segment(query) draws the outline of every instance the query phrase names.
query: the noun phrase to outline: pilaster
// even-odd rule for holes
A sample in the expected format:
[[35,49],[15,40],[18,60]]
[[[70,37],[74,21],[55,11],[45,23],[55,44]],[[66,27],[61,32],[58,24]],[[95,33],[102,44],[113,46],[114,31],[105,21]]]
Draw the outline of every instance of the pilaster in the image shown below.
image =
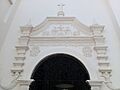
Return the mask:
[[93,36],[95,41],[95,45],[94,49],[97,55],[97,57],[96,57],[98,61],[98,65],[99,67],[98,71],[99,71],[101,77],[104,77],[105,82],[106,81],[110,81],[111,74],[112,70],[111,71],[110,64],[108,58],[107,52],[108,48],[105,44],[105,37],[103,35],[104,27],[105,26],[96,24],[94,25],[93,25],[90,27],[93,32]]
[[23,70],[24,66],[23,68],[24,64],[24,61],[26,57],[25,58],[27,50],[29,49],[28,45],[29,39],[30,34],[32,30],[32,26],[30,25],[26,25],[28,26],[23,26],[19,29],[21,29],[21,35],[18,40],[18,43],[15,48],[16,48],[16,52],[15,61],[13,63],[13,69],[12,67],[11,71],[13,75],[21,74],[22,73],[24,69]]

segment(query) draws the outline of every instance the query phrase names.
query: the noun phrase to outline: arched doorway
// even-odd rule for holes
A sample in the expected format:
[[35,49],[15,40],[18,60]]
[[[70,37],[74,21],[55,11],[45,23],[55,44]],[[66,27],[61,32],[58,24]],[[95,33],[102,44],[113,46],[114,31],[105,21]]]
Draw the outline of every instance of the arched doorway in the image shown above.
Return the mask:
[[88,72],[84,65],[76,58],[70,55],[61,53],[56,54],[50,55],[44,58],[43,59],[42,61],[38,63],[38,64],[35,68],[32,74],[31,79],[35,79],[34,80],[31,84],[29,90],[90,90],[90,86],[88,82],[86,82],[86,80],[90,80],[90,77]]

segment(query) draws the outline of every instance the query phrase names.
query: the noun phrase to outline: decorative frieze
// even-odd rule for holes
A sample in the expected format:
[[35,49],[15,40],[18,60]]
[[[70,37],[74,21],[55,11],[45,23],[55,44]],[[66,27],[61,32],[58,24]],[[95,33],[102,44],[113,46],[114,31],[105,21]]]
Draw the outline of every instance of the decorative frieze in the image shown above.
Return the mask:
[[29,43],[29,45],[39,45],[50,46],[48,45],[52,46],[50,45],[55,46],[53,45],[57,46],[55,45],[61,46],[59,45],[64,46],[69,45],[70,46],[74,46],[78,45],[76,46],[80,45],[78,46],[83,45],[94,45],[95,42],[94,41],[93,37],[31,37]]
[[39,46],[32,46],[31,50],[30,51],[30,56],[34,57],[38,55],[40,52]]

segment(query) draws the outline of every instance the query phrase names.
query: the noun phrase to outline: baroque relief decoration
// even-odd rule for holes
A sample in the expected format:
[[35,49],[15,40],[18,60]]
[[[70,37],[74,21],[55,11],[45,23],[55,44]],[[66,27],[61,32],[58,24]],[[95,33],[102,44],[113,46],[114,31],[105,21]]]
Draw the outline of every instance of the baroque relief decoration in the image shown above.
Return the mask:
[[[22,76],[22,73],[26,73],[24,71],[24,64],[25,66],[24,60],[26,60],[26,55],[27,51],[30,51],[30,56],[34,57],[38,55],[40,52],[39,46],[46,46],[46,50],[47,48],[47,46],[72,46],[70,47],[75,46],[84,47],[82,50],[83,53],[85,57],[89,57],[88,58],[92,56],[92,48],[90,47],[94,47],[95,53],[96,51],[97,56],[95,56],[98,62],[98,67],[99,65],[98,72],[99,72],[101,76],[98,77],[104,77],[104,81],[109,83],[105,84],[109,87],[111,86],[108,86],[111,81],[110,80],[111,73],[112,71],[110,67],[110,65],[107,54],[107,48],[108,48],[105,44],[105,38],[102,34],[104,29],[104,26],[102,25],[92,25],[89,27],[81,23],[74,17],[47,17],[41,24],[35,27],[31,26],[32,25],[22,26],[21,29],[21,35],[18,39],[18,43],[16,46],[16,51],[17,53],[15,57],[15,61],[13,63],[13,67],[11,70],[12,74],[15,76],[18,74]],[[101,87],[103,84],[103,80],[102,82],[98,80],[99,81],[91,81],[93,80],[87,82],[91,83],[90,84],[92,88],[92,90],[102,90]],[[28,85],[26,86],[27,88],[29,84],[31,80],[30,81],[26,80],[18,80],[21,86],[22,85]],[[31,48],[29,47],[32,46]],[[28,84],[26,84],[27,82]]]
[[81,33],[81,36],[84,35],[81,31],[77,30],[77,28],[73,26],[71,25],[73,24],[68,24],[62,23],[60,24],[53,24],[49,25],[49,27],[45,30],[43,31],[38,35],[42,37],[42,36],[47,37],[57,37],[55,36],[60,37],[64,37],[62,36],[66,37],[70,37],[77,36],[75,37],[80,36]]
[[85,57],[92,57],[92,51],[91,47],[84,47],[82,50]]
[[40,52],[39,46],[32,46],[32,48],[30,50],[30,56],[34,57],[38,55]]

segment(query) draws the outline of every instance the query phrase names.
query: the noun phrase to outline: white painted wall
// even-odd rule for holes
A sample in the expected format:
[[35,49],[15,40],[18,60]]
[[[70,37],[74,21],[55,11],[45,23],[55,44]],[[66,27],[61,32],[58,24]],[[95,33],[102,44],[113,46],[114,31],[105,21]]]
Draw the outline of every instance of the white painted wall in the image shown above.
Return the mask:
[[15,47],[20,31],[19,27],[22,25],[26,25],[30,18],[31,19],[33,26],[40,24],[47,16],[56,16],[57,14],[57,4],[62,3],[66,4],[64,11],[65,11],[65,16],[73,16],[78,18],[80,22],[81,22],[86,25],[90,25],[96,22],[99,24],[102,24],[106,26],[104,32],[107,39],[106,40],[106,46],[107,44],[109,48],[108,51],[109,58],[113,72],[112,71],[112,76],[113,86],[117,88],[120,86],[120,77],[119,79],[120,74],[119,69],[120,63],[119,58],[120,60],[120,43],[118,39],[117,34],[115,30],[117,28],[113,27],[115,26],[111,19],[110,12],[109,14],[108,9],[107,7],[105,2],[104,4],[104,0],[51,0],[53,1],[45,0],[23,0],[20,5],[18,9],[14,19],[9,30],[6,38],[0,53],[0,61],[1,59],[0,68],[0,78],[1,82],[0,83],[8,83],[10,80],[11,75],[10,70],[12,66],[12,63],[14,59],[15,53]]
[[0,0],[0,51],[4,42],[8,31],[12,22],[17,9],[19,5],[21,0],[12,0],[13,4],[10,4],[9,0]]

